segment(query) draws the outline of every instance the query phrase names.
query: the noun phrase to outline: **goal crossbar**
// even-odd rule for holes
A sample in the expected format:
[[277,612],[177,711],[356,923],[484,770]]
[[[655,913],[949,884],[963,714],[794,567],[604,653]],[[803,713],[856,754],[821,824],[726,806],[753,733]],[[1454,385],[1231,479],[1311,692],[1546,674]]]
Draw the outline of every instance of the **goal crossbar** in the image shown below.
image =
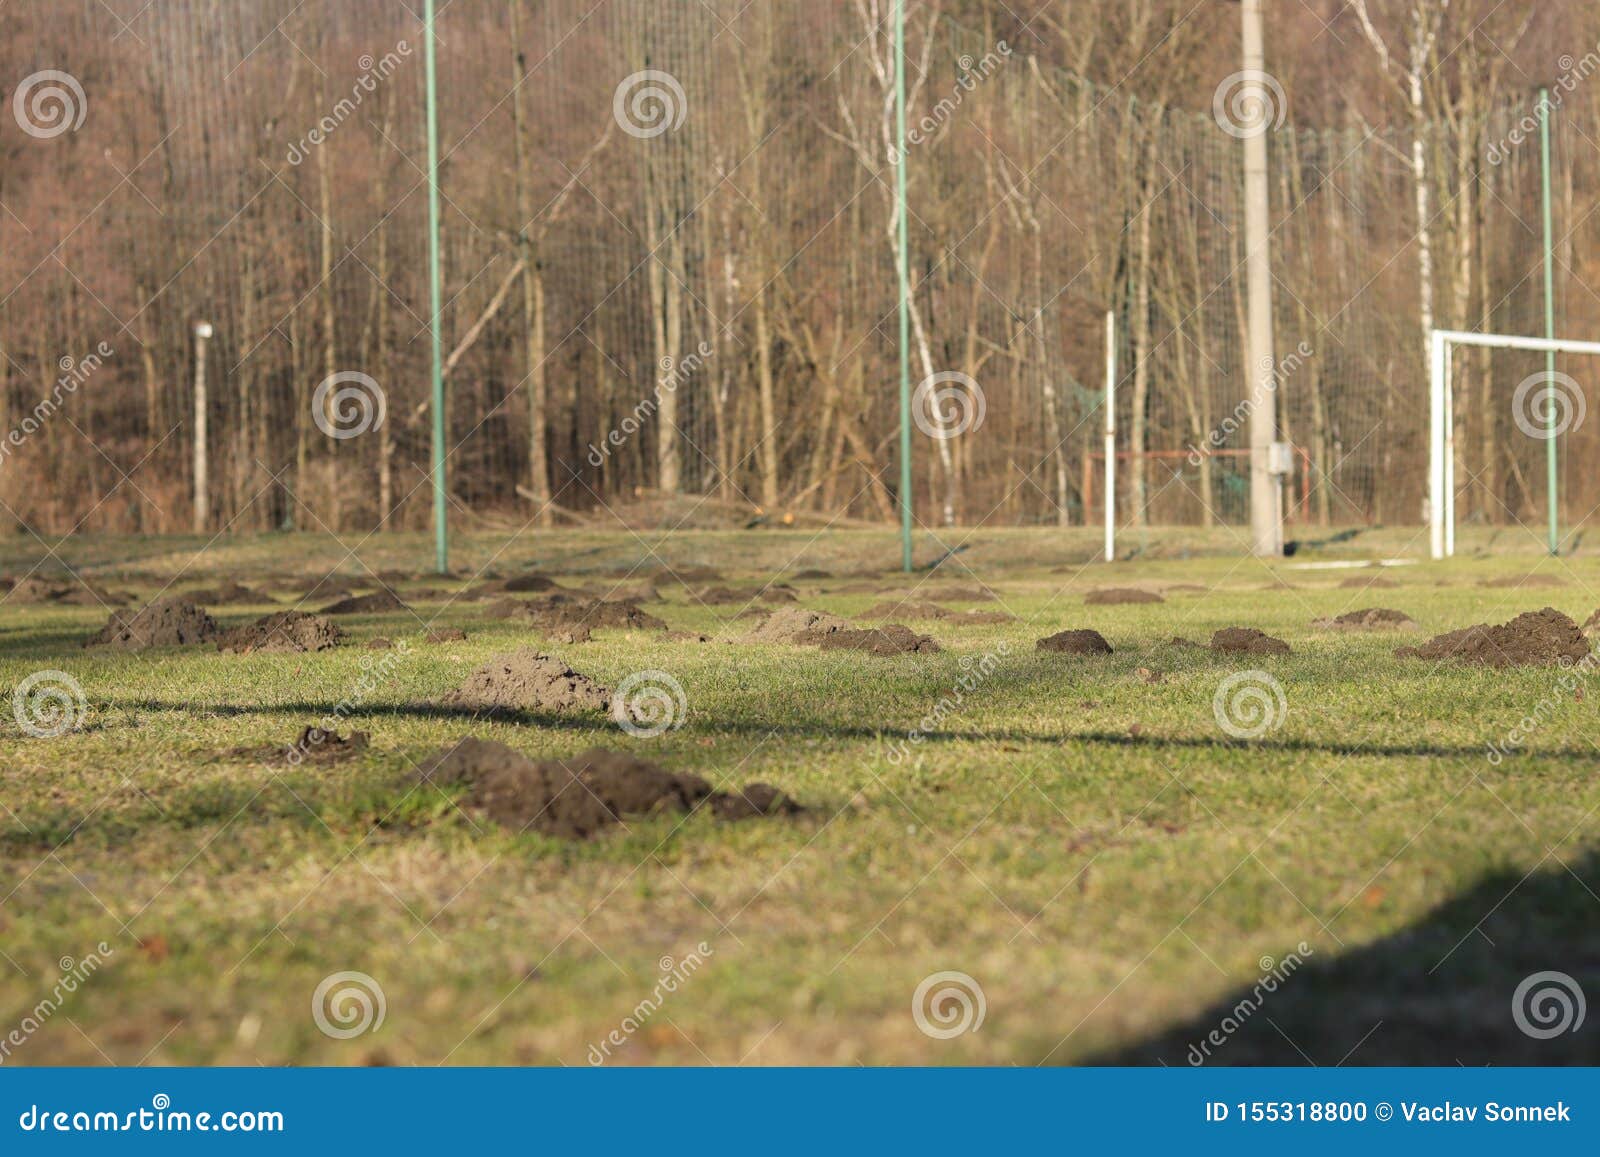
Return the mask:
[[1454,346],[1471,346],[1553,353],[1589,354],[1600,355],[1600,342],[1542,338],[1440,329],[1431,331],[1430,356],[1430,435],[1429,514],[1432,558],[1438,559],[1455,554],[1454,408],[1451,368],[1451,353]]

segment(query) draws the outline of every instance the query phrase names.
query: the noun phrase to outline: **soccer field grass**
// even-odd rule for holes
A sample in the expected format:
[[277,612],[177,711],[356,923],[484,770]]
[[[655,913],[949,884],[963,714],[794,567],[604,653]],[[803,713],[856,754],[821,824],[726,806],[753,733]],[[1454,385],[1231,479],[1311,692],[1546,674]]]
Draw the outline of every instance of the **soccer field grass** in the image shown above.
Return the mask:
[[[110,654],[80,646],[108,618],[105,607],[0,604],[0,689],[53,669],[77,681],[88,706],[71,732],[39,739],[0,712],[0,1004],[6,1064],[739,1064],[1068,1064],[1102,1060],[1190,1064],[1196,1043],[1207,1063],[1557,1063],[1600,1060],[1594,1025],[1548,1040],[1519,1030],[1512,997],[1526,976],[1557,970],[1600,992],[1600,750],[1591,673],[1548,666],[1498,670],[1394,657],[1396,646],[1550,605],[1582,622],[1600,605],[1600,561],[1509,553],[1360,571],[1298,569],[1305,560],[1362,558],[1360,543],[1270,563],[1236,557],[1156,558],[1109,567],[1060,554],[1054,531],[986,533],[932,576],[892,574],[893,539],[885,532],[551,534],[463,540],[459,579],[385,579],[411,610],[342,618],[351,645],[313,655],[222,654],[210,646]],[[693,566],[718,569],[717,584],[753,592],[775,578],[792,583],[800,606],[852,616],[896,593],[1017,616],[999,626],[912,622],[945,650],[892,658],[743,642],[745,601],[707,607],[676,583],[643,609],[710,643],[616,629],[564,646],[454,596],[487,566],[503,577],[531,569],[598,593]],[[599,746],[631,752],[725,788],[766,781],[808,807],[806,815],[723,823],[706,814],[641,817],[582,843],[508,831],[413,778],[423,758],[467,734],[497,740],[541,759]],[[216,544],[127,539],[75,542],[57,552],[99,587],[145,600],[161,590],[338,573],[341,589],[378,590],[377,571],[423,565],[419,535],[352,541],[289,535]],[[429,707],[486,659],[531,642],[611,689],[638,670],[666,671],[685,691],[682,725],[651,739],[629,735],[602,712],[479,718]],[[275,766],[237,750],[288,742],[366,685],[345,725],[371,734],[368,751],[336,765]],[[352,971],[382,993],[383,1020],[348,1038],[321,1029],[312,996],[327,978]],[[1267,691],[1274,727],[1236,739],[1218,721],[1218,685],[1243,671]],[[1169,643],[1231,626],[1257,627],[1290,643],[1293,655],[1229,655]],[[1312,619],[1371,606],[1406,611],[1422,628],[1410,635],[1318,631]],[[918,985],[938,973],[961,973],[968,1031],[940,1033],[950,1000],[912,1013]],[[1115,649],[1109,657],[1038,653],[1034,640],[1065,628],[1098,629]],[[60,576],[60,559],[13,539],[0,571]],[[1165,591],[1163,603],[1085,606],[1085,593],[1107,585]],[[224,627],[297,605],[287,595],[267,604],[210,608]],[[948,588],[988,588],[992,601],[949,599]],[[436,627],[461,627],[466,641],[423,642]],[[93,973],[38,1008],[91,958]],[[1357,590],[1342,583],[1379,576],[1394,586]],[[407,647],[368,651],[379,634]]]

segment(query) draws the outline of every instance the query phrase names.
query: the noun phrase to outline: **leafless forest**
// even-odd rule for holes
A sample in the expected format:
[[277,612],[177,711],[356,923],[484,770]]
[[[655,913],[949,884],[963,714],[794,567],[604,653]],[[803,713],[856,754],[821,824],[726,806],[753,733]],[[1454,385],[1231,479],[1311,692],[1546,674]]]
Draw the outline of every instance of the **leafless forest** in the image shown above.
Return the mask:
[[[1239,69],[1238,6],[1221,0],[907,0],[911,142],[894,155],[889,0],[452,0],[438,21],[449,490],[463,524],[588,521],[673,500],[690,525],[791,516],[887,521],[897,499],[898,364],[893,185],[897,160],[909,179],[913,381],[959,372],[981,392],[984,417],[955,438],[914,438],[917,516],[922,523],[1080,524],[1097,520],[1107,313],[1114,321],[1123,523],[1237,522],[1245,515],[1235,407],[1244,395],[1241,144],[1227,82]],[[415,6],[392,0],[14,0],[0,8],[0,521],[22,532],[187,531],[194,524],[195,326],[207,322],[207,530],[420,528],[429,522],[429,345],[422,37]],[[1267,48],[1280,427],[1300,451],[1289,497],[1295,518],[1321,525],[1418,522],[1425,485],[1427,385],[1423,335],[1430,326],[1540,334],[1544,323],[1537,88],[1551,85],[1556,319],[1562,335],[1600,339],[1600,8],[1577,0],[1512,5],[1491,0],[1308,0],[1269,4]],[[1543,444],[1519,431],[1513,393],[1543,358],[1476,352],[1455,361],[1459,515],[1495,523],[1536,519],[1544,506]],[[1564,517],[1579,524],[1600,500],[1600,417],[1562,436]],[[356,373],[381,389],[383,418],[357,437],[329,437],[328,379]],[[1587,390],[1600,368],[1572,358],[1561,369]]]

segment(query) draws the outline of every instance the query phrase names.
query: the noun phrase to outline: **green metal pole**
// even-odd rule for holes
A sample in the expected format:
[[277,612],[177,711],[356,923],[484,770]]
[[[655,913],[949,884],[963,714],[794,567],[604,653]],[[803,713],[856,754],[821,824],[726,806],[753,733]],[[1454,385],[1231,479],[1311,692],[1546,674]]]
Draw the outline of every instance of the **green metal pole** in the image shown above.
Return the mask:
[[897,238],[897,257],[899,289],[900,433],[900,475],[899,496],[903,570],[909,573],[913,568],[912,525],[912,500],[910,346],[910,293],[908,243],[905,65],[904,22],[904,0],[894,0],[894,34],[897,138],[896,199],[898,217]]
[[[1551,177],[1550,114],[1549,90],[1543,87],[1540,91],[1539,119],[1540,123],[1544,254],[1543,259],[1545,322],[1545,333],[1548,340],[1555,340],[1555,317],[1553,263],[1553,223]],[[1558,554],[1559,536],[1558,493],[1558,465],[1556,427],[1556,353],[1552,351],[1547,353],[1546,397],[1547,444],[1546,449],[1548,518],[1548,548],[1552,555]]]
[[448,552],[445,443],[446,433],[441,323],[442,303],[442,282],[440,247],[440,200],[438,178],[439,161],[434,0],[424,0],[426,104],[429,204],[428,249],[429,253],[432,398],[432,462],[436,567],[440,575],[449,573]]

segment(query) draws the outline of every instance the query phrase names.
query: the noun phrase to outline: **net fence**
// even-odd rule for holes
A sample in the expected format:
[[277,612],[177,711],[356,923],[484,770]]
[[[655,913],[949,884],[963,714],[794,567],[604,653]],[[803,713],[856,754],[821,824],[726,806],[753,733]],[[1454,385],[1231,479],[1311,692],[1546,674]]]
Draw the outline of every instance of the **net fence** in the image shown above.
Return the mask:
[[[1213,111],[1169,107],[1081,78],[1065,52],[1012,21],[962,25],[924,4],[908,6],[911,137],[900,157],[892,130],[893,52],[888,3],[846,0],[787,5],[710,0],[453,0],[438,22],[449,498],[462,524],[546,522],[738,525],[798,518],[889,521],[899,498],[894,166],[908,174],[913,380],[943,384],[917,412],[913,498],[921,523],[1081,525],[1101,519],[1107,318],[1116,352],[1118,524],[1236,526],[1248,520],[1241,127],[1223,90]],[[358,532],[428,525],[430,394],[422,32],[415,12],[394,0],[159,0],[144,5],[24,0],[5,9],[0,236],[0,519],[40,532],[188,530],[193,523],[195,326],[206,322],[208,532],[299,527]],[[1530,93],[1404,128],[1299,127],[1278,91],[1269,139],[1279,424],[1296,453],[1285,496],[1290,519],[1321,526],[1422,521],[1428,440],[1425,324],[1539,335],[1544,327],[1539,154]],[[1476,350],[1455,360],[1459,517],[1496,524],[1540,518],[1544,445],[1518,422],[1518,385],[1545,368],[1542,355]],[[1600,84],[1588,84],[1584,57],[1552,118],[1558,333],[1600,335],[1594,256],[1600,189]],[[1573,524],[1600,502],[1592,422],[1562,434],[1562,513]],[[1418,205],[1415,143],[1426,165],[1426,204]],[[1561,364],[1581,389],[1600,367]]]

